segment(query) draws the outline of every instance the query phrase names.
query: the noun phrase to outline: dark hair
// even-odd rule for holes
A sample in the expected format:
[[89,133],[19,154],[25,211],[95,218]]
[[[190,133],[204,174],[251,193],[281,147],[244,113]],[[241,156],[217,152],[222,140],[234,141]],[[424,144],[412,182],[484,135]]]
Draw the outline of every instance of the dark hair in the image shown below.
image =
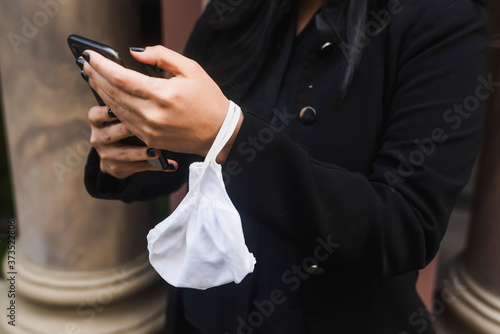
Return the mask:
[[[227,67],[231,66],[226,64],[226,69],[221,69],[223,80],[228,81],[237,76],[242,66],[236,68],[235,64],[240,64],[263,59],[275,31],[287,13],[291,10],[296,10],[298,0],[212,0],[209,4],[208,22],[213,29],[220,30],[233,34],[232,44],[225,46],[231,50],[237,60],[232,64],[233,68],[229,71]],[[381,0],[323,0],[323,8],[322,13],[324,21],[328,24],[338,44],[350,45],[345,49],[346,55],[345,73],[340,86],[341,96],[345,97],[352,83],[361,58],[362,50],[354,46],[363,45],[369,10],[374,9],[378,2],[385,2]]]

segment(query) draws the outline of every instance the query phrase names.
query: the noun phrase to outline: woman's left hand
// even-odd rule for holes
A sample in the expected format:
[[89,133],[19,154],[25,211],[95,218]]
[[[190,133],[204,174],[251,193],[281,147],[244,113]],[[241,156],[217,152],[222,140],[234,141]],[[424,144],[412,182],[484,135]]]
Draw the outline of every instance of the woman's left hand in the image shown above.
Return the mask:
[[[131,52],[136,59],[145,64],[156,66],[173,75],[170,79],[150,77],[123,67],[107,59],[95,52],[87,50],[90,60],[84,64],[84,71],[88,76],[90,85],[127,128],[150,147],[184,153],[191,153],[205,156],[210,148],[223,122],[230,103],[218,86],[196,62],[162,46],[146,47],[143,52]],[[241,124],[242,116],[234,135],[219,156],[217,160],[223,164]]]

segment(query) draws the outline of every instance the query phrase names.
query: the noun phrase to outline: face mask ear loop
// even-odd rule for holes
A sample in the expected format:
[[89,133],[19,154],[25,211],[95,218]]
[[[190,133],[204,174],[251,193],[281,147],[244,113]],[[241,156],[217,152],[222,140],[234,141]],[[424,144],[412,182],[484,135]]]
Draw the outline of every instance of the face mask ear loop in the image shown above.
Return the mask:
[[224,147],[229,140],[233,134],[237,126],[241,113],[241,108],[232,101],[228,101],[230,102],[227,114],[221,127],[204,161],[205,164],[216,163],[216,157]]

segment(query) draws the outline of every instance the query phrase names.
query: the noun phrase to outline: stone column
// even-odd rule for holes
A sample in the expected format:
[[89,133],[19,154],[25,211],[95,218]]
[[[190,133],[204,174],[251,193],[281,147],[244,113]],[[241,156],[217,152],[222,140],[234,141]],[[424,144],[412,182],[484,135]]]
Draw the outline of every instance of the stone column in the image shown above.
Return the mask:
[[[137,39],[138,1],[111,0],[107,1],[43,0],[0,0],[0,22],[2,34],[0,41],[0,67],[9,156],[11,164],[16,207],[16,231],[19,236],[15,246],[14,267],[5,266],[4,271],[11,279],[7,291],[13,285],[15,296],[4,290],[0,291],[0,333],[152,333],[162,328],[166,301],[165,289],[147,260],[146,235],[150,227],[150,203],[127,205],[120,202],[91,199],[83,187],[83,171],[87,154],[90,147],[87,114],[89,107],[97,103],[83,80],[66,43],[67,35],[75,33],[92,38],[126,51],[129,44],[141,44]],[[8,305],[15,305],[15,327],[7,323]]]
[[[487,102],[482,151],[479,162],[475,195],[466,250],[451,266],[445,278],[446,284],[441,295],[446,299],[444,314],[436,319],[436,328],[439,333],[467,334],[482,333],[500,333],[500,244],[499,239],[500,231],[500,94],[497,87],[491,87],[495,90]],[[489,52],[489,65],[486,74],[496,82],[500,82],[500,13],[500,3],[496,0],[486,1],[491,25],[492,40]],[[448,297],[445,297],[446,288]]]

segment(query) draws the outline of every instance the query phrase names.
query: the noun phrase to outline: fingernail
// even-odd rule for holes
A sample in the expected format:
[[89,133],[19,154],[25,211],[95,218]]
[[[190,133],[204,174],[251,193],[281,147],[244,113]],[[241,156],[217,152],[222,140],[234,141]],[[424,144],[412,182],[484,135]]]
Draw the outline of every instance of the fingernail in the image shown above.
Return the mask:
[[168,171],[172,171],[176,170],[176,169],[175,165],[169,163],[167,169]]
[[156,150],[154,148],[150,148],[148,149],[147,150],[147,154],[150,158],[151,156],[151,158],[156,156]]
[[89,78],[87,74],[82,70],[81,73],[82,78],[87,82],[89,81]]
[[79,67],[82,71],[84,67],[84,63],[85,63],[83,59],[78,58],[76,61],[76,63]]
[[116,116],[112,111],[110,108],[108,111],[108,116],[111,118],[116,118]]
[[144,52],[145,50],[145,48],[143,47],[142,47],[133,46],[129,47],[131,51],[136,52]]
[[90,62],[90,56],[87,52],[84,52],[80,55],[86,60],[84,61]]

